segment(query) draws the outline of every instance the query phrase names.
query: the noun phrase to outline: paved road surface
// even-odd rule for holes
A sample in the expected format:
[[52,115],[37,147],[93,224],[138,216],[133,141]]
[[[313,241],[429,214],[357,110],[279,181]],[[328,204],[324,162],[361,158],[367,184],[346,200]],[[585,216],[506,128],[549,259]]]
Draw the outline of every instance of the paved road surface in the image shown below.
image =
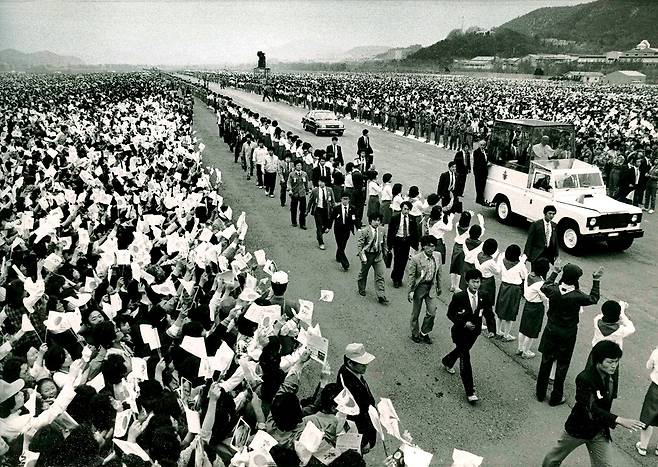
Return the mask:
[[[431,346],[416,345],[409,339],[408,320],[410,308],[403,291],[393,289],[387,280],[388,308],[378,305],[370,281],[367,298],[356,294],[356,271],[354,266],[345,273],[333,259],[335,244],[331,235],[326,235],[327,251],[317,249],[311,220],[308,231],[291,228],[287,208],[280,208],[277,198],[269,199],[251,182],[247,182],[223,142],[218,140],[213,115],[198,104],[195,114],[195,126],[206,147],[203,161],[221,168],[225,174],[225,198],[235,209],[247,210],[250,227],[248,238],[252,245],[264,248],[291,277],[290,297],[316,300],[316,317],[330,342],[330,361],[334,370],[341,364],[343,346],[352,341],[364,342],[377,357],[366,375],[377,395],[392,399],[402,420],[402,426],[413,434],[419,445],[436,454],[433,465],[449,464],[453,446],[485,456],[486,465],[537,465],[559,435],[569,411],[568,407],[551,408],[534,400],[534,388],[538,359],[522,360],[513,355],[516,344],[494,343],[482,338],[474,346],[473,361],[477,390],[482,402],[475,408],[466,403],[458,374],[451,376],[438,370],[439,357],[450,350],[449,322],[445,316],[447,292],[442,298],[433,335],[435,343]],[[646,237],[625,254],[592,253],[589,257],[574,259],[587,271],[582,284],[586,290],[591,285],[590,274],[600,263],[608,269],[602,283],[605,297],[623,298],[632,303],[630,315],[638,328],[638,333],[627,341],[621,369],[621,399],[615,403],[616,412],[628,416],[638,416],[648,379],[645,375],[644,363],[656,341],[656,318],[649,306],[657,302],[655,292],[647,289],[657,278],[651,265],[656,233],[649,231]],[[390,171],[406,188],[413,182],[425,193],[433,192],[439,175],[452,155],[447,151],[375,129],[370,129],[376,164],[380,173]],[[318,148],[327,144],[329,139],[301,131],[299,121],[305,111],[282,103],[260,103],[260,96],[233,90],[215,88],[219,92],[231,96],[238,102],[279,121],[284,130],[292,129]],[[598,308],[585,310],[577,351],[568,376],[567,396],[573,401],[573,380],[584,364],[591,339],[591,319]],[[526,226],[508,227],[497,224],[491,211],[486,210],[487,236],[497,238],[503,247],[513,242],[523,246]],[[640,461],[633,448],[636,438],[621,428],[613,432],[618,446],[615,465],[637,465]],[[340,140],[346,154],[353,147],[363,125],[347,120],[345,136]],[[569,458],[568,465],[589,465],[587,451],[582,449]],[[336,296],[332,304],[318,301],[320,289],[334,289]],[[369,458],[369,465],[377,465],[376,460],[384,455],[380,445]],[[466,208],[473,208],[472,181],[469,177]],[[353,238],[347,250],[357,263]],[[651,231],[651,219],[644,226]],[[653,461],[649,455],[646,465]]]

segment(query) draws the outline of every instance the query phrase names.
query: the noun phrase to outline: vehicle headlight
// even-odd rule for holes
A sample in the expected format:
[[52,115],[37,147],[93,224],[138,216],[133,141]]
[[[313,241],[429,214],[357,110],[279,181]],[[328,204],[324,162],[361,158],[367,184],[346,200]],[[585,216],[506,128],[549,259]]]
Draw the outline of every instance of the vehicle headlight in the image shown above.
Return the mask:
[[638,220],[638,215],[636,214],[631,217],[631,221],[632,223],[636,223]]
[[588,222],[588,224],[590,227],[594,227],[597,223],[597,218],[590,218]]

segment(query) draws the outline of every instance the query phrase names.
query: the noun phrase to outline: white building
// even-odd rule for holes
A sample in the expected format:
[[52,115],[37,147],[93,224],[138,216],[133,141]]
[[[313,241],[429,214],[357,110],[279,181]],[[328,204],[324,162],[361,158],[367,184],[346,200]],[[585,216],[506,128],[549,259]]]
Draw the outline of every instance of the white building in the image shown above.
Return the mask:
[[642,84],[646,82],[646,75],[637,71],[629,70],[621,70],[610,73],[605,77],[608,83],[613,84]]

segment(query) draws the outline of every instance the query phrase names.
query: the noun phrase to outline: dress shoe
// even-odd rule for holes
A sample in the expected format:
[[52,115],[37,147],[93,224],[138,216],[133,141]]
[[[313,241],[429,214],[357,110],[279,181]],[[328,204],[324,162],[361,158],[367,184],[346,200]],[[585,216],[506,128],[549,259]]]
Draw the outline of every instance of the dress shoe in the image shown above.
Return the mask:
[[358,291],[359,295],[364,296],[366,296],[366,292],[364,291],[359,291],[359,293]]
[[565,398],[560,399],[562,400],[556,401],[552,401],[554,400],[549,401],[549,406],[554,407],[562,405],[566,403],[567,402]]
[[545,396],[542,396],[538,394],[536,396],[537,401],[540,402],[544,402],[545,400]]
[[322,250],[325,250],[326,248],[324,244],[320,245],[319,244],[319,248]]
[[423,343],[431,345],[433,342],[429,335],[423,335],[421,334],[420,338]]
[[292,223],[291,225],[292,227],[296,227],[299,225],[296,223]]
[[385,297],[378,297],[378,302],[383,305],[388,305],[389,303],[388,299]]
[[472,405],[475,405],[479,400],[478,396],[474,394],[467,397],[468,402]]
[[303,230],[307,230],[307,228],[308,227],[304,226],[299,227]]
[[450,367],[449,367],[442,363],[442,367],[444,370],[445,371],[450,374],[453,375],[456,373],[456,370]]
[[395,281],[393,283],[394,288],[400,288],[401,286],[401,284],[399,282]]
[[344,270],[344,271],[348,271],[349,269],[349,265],[344,265],[342,266]]
[[416,343],[422,343],[420,336],[416,336],[412,335],[411,338],[412,341]]

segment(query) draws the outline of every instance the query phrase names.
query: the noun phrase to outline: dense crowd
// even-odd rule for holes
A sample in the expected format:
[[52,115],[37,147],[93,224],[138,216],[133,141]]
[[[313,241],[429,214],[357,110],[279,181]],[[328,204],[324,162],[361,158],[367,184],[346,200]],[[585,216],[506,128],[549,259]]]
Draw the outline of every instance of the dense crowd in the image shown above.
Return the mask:
[[573,123],[576,130],[576,156],[597,163],[606,173],[618,162],[608,153],[611,149],[626,156],[640,147],[654,153],[658,152],[658,113],[655,107],[658,92],[654,86],[613,86],[607,85],[585,86],[581,84],[539,80],[526,81],[507,79],[401,74],[277,74],[271,76],[266,86],[261,85],[260,76],[244,73],[203,73],[204,79],[263,94],[263,99],[275,99],[311,109],[326,109],[394,131],[399,131],[449,149],[473,148],[473,143],[487,137],[495,119],[537,119]]
[[[343,367],[332,377],[319,325],[313,325],[313,303],[286,297],[288,278],[262,250],[247,252],[244,242],[248,227],[245,214],[234,213],[221,197],[221,172],[201,165],[203,146],[193,133],[193,98],[169,78],[147,73],[56,76],[7,76],[1,78],[0,206],[0,291],[2,343],[0,347],[0,457],[3,465],[54,466],[187,466],[316,465],[349,466],[365,465],[363,458],[379,437],[392,436],[407,458],[428,458],[403,432],[390,399],[376,401],[362,375],[374,357],[359,343],[346,346]],[[308,365],[321,367],[315,393],[299,396],[300,379],[310,380]]]
[[[358,279],[359,293],[365,296],[365,283],[370,267],[374,269],[378,301],[385,305],[383,268],[392,266],[391,279],[395,288],[401,287],[404,277],[408,287],[408,300],[412,303],[411,338],[416,343],[432,344],[431,334],[437,309],[436,299],[441,293],[441,270],[446,261],[446,234],[455,229],[450,268],[450,291],[453,295],[446,314],[454,324],[451,333],[455,348],[440,361],[446,373],[453,374],[457,359],[468,402],[477,404],[469,351],[480,333],[491,339],[518,343],[517,356],[530,359],[535,357],[534,346],[537,341],[542,355],[535,396],[542,403],[547,397],[549,379],[553,381],[549,404],[558,407],[566,402],[563,390],[574,350],[582,308],[599,303],[601,270],[593,272],[593,286],[589,293],[580,290],[581,268],[574,264],[561,265],[558,260],[557,229],[552,220],[556,213],[556,207],[546,205],[543,219],[533,223],[524,248],[513,244],[501,251],[495,238],[484,239],[484,223],[481,215],[477,224],[471,224],[474,212],[462,212],[461,201],[469,152],[466,148],[458,152],[440,178],[437,192],[423,196],[414,185],[405,194],[400,183],[393,184],[394,174],[385,173],[380,184],[375,164],[368,160],[370,140],[366,129],[359,140],[354,161],[349,161],[351,150],[340,146],[336,137],[326,149],[314,148],[298,136],[281,128],[276,121],[210,92],[205,96],[207,104],[217,112],[219,134],[229,144],[249,181],[256,165],[257,188],[274,187],[277,175],[281,186],[280,199],[282,208],[288,199],[298,201],[291,209],[291,224],[305,228],[305,214],[313,215],[319,248],[325,249],[323,236],[333,225],[336,242],[336,260],[348,271],[350,262],[345,256],[345,244],[357,228],[357,252],[362,264]],[[610,429],[618,425],[633,430],[642,430],[641,440],[636,446],[638,453],[645,456],[653,425],[658,424],[656,352],[652,354],[647,364],[652,381],[643,405],[640,420],[613,415],[610,411],[619,383],[618,366],[624,339],[636,331],[626,312],[629,304],[608,300],[593,319],[594,335],[592,351],[587,366],[577,377],[576,403],[557,447],[545,456],[544,465],[558,465],[576,446],[587,444],[594,465],[608,465]],[[271,163],[272,182],[263,186],[261,171]],[[602,402],[595,408],[586,399],[594,390]],[[366,206],[369,226],[362,226],[361,219]],[[511,333],[518,319],[518,336]],[[419,324],[422,307],[426,314]],[[532,266],[532,272],[525,266],[528,260]],[[384,238],[379,249],[377,237]]]

